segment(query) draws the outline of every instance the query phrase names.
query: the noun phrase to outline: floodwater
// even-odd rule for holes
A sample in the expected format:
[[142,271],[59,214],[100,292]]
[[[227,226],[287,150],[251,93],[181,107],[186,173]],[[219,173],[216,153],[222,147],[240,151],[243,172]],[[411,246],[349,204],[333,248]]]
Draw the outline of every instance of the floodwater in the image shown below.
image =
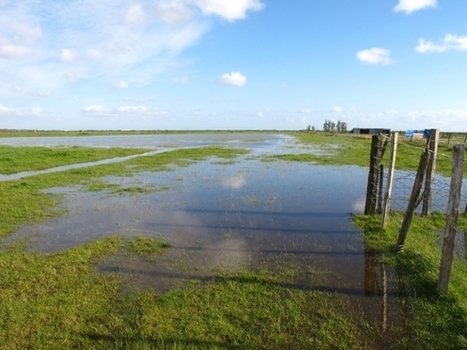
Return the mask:
[[401,319],[408,317],[398,299],[401,292],[394,271],[378,263],[373,251],[365,249],[359,232],[351,223],[351,213],[362,213],[364,202],[368,169],[355,166],[320,166],[309,163],[264,162],[254,156],[273,153],[320,152],[316,148],[295,145],[291,138],[283,135],[236,135],[223,134],[219,135],[190,135],[150,136],[11,139],[18,145],[80,145],[106,147],[146,147],[154,149],[221,144],[250,149],[252,153],[232,162],[213,158],[185,167],[163,172],[144,172],[128,177],[106,177],[105,181],[125,187],[133,186],[154,188],[155,192],[117,195],[106,191],[87,192],[78,186],[66,188],[52,188],[49,192],[62,194],[63,215],[37,225],[24,225],[5,242],[10,242],[23,237],[31,237],[30,249],[45,252],[56,252],[106,236],[147,236],[165,238],[173,247],[154,262],[123,255],[113,256],[97,267],[102,272],[119,272],[129,277],[128,288],[150,288],[162,293],[173,287],[182,286],[192,279],[205,280],[212,277],[214,268],[235,270],[260,264],[294,264],[315,275],[319,270],[324,277],[313,279],[312,285],[297,283],[296,288],[309,288],[336,293],[348,297],[356,311],[363,313],[370,324],[379,329],[383,337],[392,326],[401,326]]

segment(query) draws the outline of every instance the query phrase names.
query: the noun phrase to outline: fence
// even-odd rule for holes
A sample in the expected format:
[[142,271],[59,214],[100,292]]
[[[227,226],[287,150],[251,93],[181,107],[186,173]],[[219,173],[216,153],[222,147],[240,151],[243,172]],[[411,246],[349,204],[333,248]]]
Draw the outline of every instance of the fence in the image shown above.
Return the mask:
[[[446,290],[448,283],[455,241],[457,220],[460,210],[467,214],[467,183],[463,179],[464,157],[465,149],[464,145],[455,145],[452,149],[452,155],[438,151],[439,130],[431,129],[426,144],[406,141],[398,142],[398,134],[373,136],[370,154],[370,165],[365,206],[365,214],[382,213],[382,227],[385,228],[391,211],[404,211],[404,219],[401,226],[396,246],[397,251],[402,249],[414,214],[428,215],[433,212],[442,212],[447,214],[446,227],[444,238],[443,254],[438,285],[438,290]],[[398,170],[396,159],[406,160],[419,153],[420,159],[417,171]],[[436,162],[445,164],[452,159],[452,178],[436,174]],[[385,164],[384,157],[385,153],[390,153],[387,168]],[[406,167],[407,163],[401,165]]]

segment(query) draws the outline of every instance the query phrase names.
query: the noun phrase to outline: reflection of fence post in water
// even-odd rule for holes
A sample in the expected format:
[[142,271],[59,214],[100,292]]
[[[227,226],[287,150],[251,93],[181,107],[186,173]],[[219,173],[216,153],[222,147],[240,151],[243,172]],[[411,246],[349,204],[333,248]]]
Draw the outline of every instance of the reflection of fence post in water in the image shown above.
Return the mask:
[[[379,261],[380,257],[376,254],[374,249],[366,248],[364,252],[365,256],[364,281],[365,296],[373,296],[382,295],[382,331],[385,332],[387,328],[387,280],[385,266]],[[377,271],[378,267],[382,280],[381,285],[380,285],[378,276]]]
[[425,186],[423,196],[422,216],[427,216],[431,214],[432,185],[434,178],[435,171],[439,139],[439,130],[435,129],[430,129],[430,136],[427,143],[427,147],[431,155],[427,168],[427,173],[425,181]]
[[422,154],[417,172],[412,191],[407,208],[401,228],[399,234],[396,246],[396,250],[401,250],[404,246],[407,235],[413,216],[414,212],[416,208],[420,202],[420,194],[423,181],[426,171],[430,154],[430,152],[426,148],[423,154]]
[[459,209],[461,193],[461,188],[463,171],[464,155],[465,147],[461,144],[453,146],[453,167],[448,207],[446,217],[446,227],[443,242],[442,258],[441,263],[437,287],[438,292],[447,291],[448,287],[451,270],[454,249],[456,232],[456,227],[459,214]]

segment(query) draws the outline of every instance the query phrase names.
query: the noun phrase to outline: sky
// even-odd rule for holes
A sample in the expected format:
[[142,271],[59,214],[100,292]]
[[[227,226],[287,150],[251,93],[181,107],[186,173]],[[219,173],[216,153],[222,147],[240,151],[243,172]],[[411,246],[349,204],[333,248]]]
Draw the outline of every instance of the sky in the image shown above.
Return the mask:
[[254,0],[0,0],[0,129],[81,130],[175,130],[218,130],[261,129],[300,130],[312,126],[320,130],[326,120],[347,122],[348,128],[388,128],[399,130],[437,128],[443,131],[467,131],[467,0],[343,0],[314,1]]

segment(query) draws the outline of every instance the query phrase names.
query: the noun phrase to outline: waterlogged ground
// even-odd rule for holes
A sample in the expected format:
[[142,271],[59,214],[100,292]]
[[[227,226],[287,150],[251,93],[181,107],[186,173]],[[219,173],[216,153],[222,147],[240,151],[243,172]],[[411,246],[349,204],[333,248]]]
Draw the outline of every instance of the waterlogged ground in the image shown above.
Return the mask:
[[[403,326],[410,317],[397,299],[400,294],[395,273],[377,263],[373,253],[364,247],[359,232],[351,224],[351,213],[362,213],[366,188],[367,169],[355,166],[320,166],[309,163],[294,163],[278,161],[264,161],[263,155],[300,152],[321,152],[315,148],[296,145],[291,138],[279,135],[220,135],[182,135],[158,140],[159,136],[127,137],[124,144],[121,138],[102,137],[97,141],[91,138],[102,147],[129,146],[154,148],[198,146],[223,144],[249,149],[251,153],[232,160],[211,159],[161,172],[142,172],[128,177],[106,177],[101,190],[92,191],[83,187],[52,188],[49,192],[62,195],[61,207],[63,215],[38,225],[21,227],[6,243],[26,237],[30,238],[29,249],[45,252],[56,252],[109,235],[162,237],[170,243],[171,249],[159,259],[152,262],[125,255],[112,256],[97,268],[102,272],[119,272],[129,277],[128,289],[143,288],[152,289],[162,293],[173,287],[183,286],[190,281],[208,279],[216,268],[232,270],[264,264],[280,265],[291,264],[308,273],[316,274],[317,269],[324,276],[312,280],[321,282],[314,285],[299,284],[294,287],[334,292],[349,298],[356,312],[363,313],[368,322],[382,333],[394,326]],[[62,141],[74,146],[75,140],[54,140],[48,144],[40,137],[40,145],[57,145]]]

